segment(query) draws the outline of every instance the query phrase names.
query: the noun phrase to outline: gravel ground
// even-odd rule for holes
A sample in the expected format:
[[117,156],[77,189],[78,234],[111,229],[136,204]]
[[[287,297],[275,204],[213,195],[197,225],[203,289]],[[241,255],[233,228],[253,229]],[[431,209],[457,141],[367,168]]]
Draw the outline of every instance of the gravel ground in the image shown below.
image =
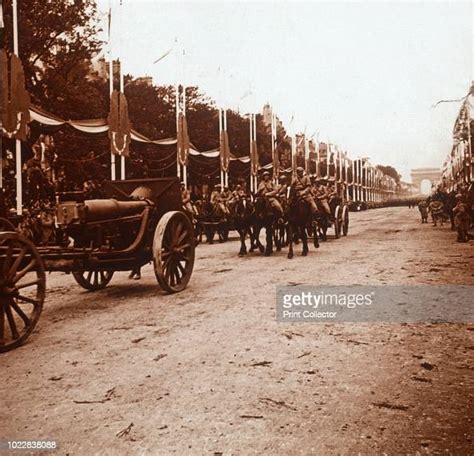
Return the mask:
[[37,329],[24,347],[1,355],[0,392],[1,404],[0,439],[56,439],[60,448],[57,454],[261,455],[326,455],[473,454],[473,374],[474,324],[314,323],[278,323],[275,318],[275,285],[300,284],[314,285],[349,284],[375,285],[456,284],[474,285],[474,243],[458,244],[449,228],[420,224],[417,209],[388,208],[352,214],[349,237],[338,240],[330,239],[317,250],[311,247],[309,256],[286,260],[286,251],[269,258],[254,254],[238,259],[239,242],[198,246],[194,275],[186,291],[175,295],[164,295],[157,287],[151,267],[144,268],[142,281],[130,281],[124,273],[116,274],[108,288],[95,293],[82,291],[68,274],[49,274],[47,301]]

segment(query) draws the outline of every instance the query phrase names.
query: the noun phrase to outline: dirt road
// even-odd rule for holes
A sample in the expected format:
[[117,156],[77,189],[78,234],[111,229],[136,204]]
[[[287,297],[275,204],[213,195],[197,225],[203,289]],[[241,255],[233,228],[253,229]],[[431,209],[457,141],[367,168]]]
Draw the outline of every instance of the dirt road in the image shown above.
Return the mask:
[[278,323],[275,318],[275,286],[290,284],[474,284],[474,244],[457,244],[450,229],[420,224],[416,209],[390,208],[352,214],[349,237],[324,243],[318,251],[311,247],[309,256],[287,260],[284,251],[270,258],[253,255],[238,259],[238,242],[198,246],[195,272],[187,291],[168,297],[159,292],[151,268],[145,268],[142,281],[128,281],[126,274],[117,274],[107,289],[94,293],[83,292],[68,275],[49,274],[47,302],[37,329],[24,347],[0,356],[0,439],[55,439],[60,447],[59,454],[155,454],[268,455],[441,454],[466,455],[473,453],[473,374],[474,324],[362,324]]

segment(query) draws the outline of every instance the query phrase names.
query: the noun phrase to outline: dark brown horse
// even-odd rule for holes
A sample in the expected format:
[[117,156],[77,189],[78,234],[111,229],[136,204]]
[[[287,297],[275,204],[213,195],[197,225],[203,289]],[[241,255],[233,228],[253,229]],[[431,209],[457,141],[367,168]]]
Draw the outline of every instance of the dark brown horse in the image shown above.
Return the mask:
[[228,223],[213,204],[209,200],[205,200],[201,203],[199,222],[206,237],[208,243],[213,244],[215,234],[218,233],[219,242],[223,242],[227,240],[228,236]]
[[[260,252],[264,252],[265,257],[273,254],[273,237],[274,227],[279,217],[275,210],[268,199],[262,196],[256,196],[254,204],[255,210],[253,218],[253,226],[254,244],[251,246],[250,251],[254,251],[255,247],[259,248]],[[260,232],[264,227],[266,235],[266,245],[264,248],[259,239]]]
[[235,229],[238,231],[241,243],[239,254],[239,256],[243,256],[247,254],[246,239],[248,234],[250,239],[251,247],[254,243],[254,239],[252,229],[253,220],[255,212],[254,206],[251,200],[246,198],[240,198],[231,209],[231,216]]
[[[286,214],[286,218],[288,223],[288,235],[287,235],[289,246],[288,258],[290,259],[294,257],[293,244],[295,239],[301,239],[303,245],[302,256],[307,256],[309,250],[308,243],[307,228],[313,224],[313,218],[310,205],[300,197],[293,187],[289,191],[288,206]],[[317,240],[317,230],[314,230],[314,235]]]

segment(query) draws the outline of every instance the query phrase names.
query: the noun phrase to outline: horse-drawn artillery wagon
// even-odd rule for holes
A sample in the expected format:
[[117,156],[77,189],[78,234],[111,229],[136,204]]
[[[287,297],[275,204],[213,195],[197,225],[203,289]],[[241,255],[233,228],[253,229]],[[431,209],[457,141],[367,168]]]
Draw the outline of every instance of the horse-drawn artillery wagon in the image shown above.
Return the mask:
[[115,271],[131,271],[153,261],[155,276],[161,288],[168,293],[179,292],[185,288],[190,279],[194,263],[194,237],[192,223],[182,211],[179,182],[176,178],[163,178],[107,182],[104,189],[107,199],[86,200],[81,192],[59,194],[56,212],[56,223],[62,235],[58,245],[37,247],[26,237],[14,231],[4,221],[0,235],[0,352],[5,352],[23,344],[36,326],[42,310],[46,291],[45,271],[59,271],[71,273],[80,286],[91,291],[100,290],[110,282]]

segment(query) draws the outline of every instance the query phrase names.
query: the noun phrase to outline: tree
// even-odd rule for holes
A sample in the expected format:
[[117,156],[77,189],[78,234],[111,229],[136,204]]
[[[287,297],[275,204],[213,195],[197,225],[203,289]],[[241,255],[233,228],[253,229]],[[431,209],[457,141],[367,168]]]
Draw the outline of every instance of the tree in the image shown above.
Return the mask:
[[397,170],[391,166],[377,165],[377,168],[383,172],[385,174],[393,178],[397,184],[400,182],[401,177]]
[[[25,72],[27,89],[30,93],[32,102],[60,114],[71,112],[70,117],[75,113],[76,104],[71,102],[86,97],[90,87],[84,76],[93,55],[98,52],[102,43],[96,38],[99,31],[96,0],[32,0],[18,2],[19,55],[23,63]],[[11,52],[13,47],[12,0],[4,0],[5,48]],[[92,90],[91,101],[97,90]]]

